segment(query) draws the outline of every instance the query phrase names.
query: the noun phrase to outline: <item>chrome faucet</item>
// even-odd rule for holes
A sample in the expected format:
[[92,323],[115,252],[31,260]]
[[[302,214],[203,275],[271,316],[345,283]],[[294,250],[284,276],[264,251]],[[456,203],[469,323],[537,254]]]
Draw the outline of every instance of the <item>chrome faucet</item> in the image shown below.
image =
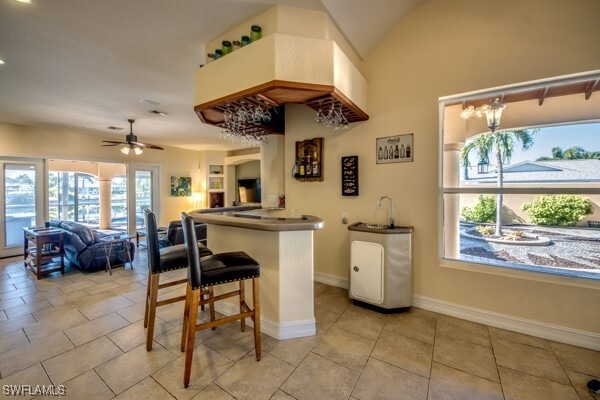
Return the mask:
[[384,199],[388,199],[390,203],[391,207],[390,208],[390,215],[389,220],[390,228],[394,228],[394,205],[393,201],[390,197],[386,196],[381,196],[377,204],[378,207],[382,206],[381,205],[381,201]]

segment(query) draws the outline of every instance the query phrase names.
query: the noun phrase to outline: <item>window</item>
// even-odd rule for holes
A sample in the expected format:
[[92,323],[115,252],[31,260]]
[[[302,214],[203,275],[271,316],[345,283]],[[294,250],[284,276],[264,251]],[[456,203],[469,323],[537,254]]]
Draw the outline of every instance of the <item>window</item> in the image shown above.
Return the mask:
[[126,175],[114,176],[111,181],[111,227],[114,229],[127,229],[127,179]]
[[11,247],[23,244],[23,232],[21,227],[28,226],[34,226],[36,222],[36,192],[35,188],[36,174],[35,164],[17,163],[6,163],[0,163],[3,168],[3,179],[2,186],[4,190],[4,210],[3,210],[4,240],[0,247]]
[[[441,256],[445,259],[468,263],[476,268],[483,265],[589,278],[600,280],[600,94],[598,82],[600,74],[586,74],[444,98],[440,100],[443,151],[442,149],[441,197],[442,203]],[[498,128],[491,132],[485,118],[469,117],[463,111],[472,106],[475,111],[496,98],[505,105]]]
[[94,225],[98,225],[99,221],[99,188],[97,178],[93,175],[84,173],[57,171],[49,171],[49,181],[48,191],[49,197],[49,218],[80,222]]

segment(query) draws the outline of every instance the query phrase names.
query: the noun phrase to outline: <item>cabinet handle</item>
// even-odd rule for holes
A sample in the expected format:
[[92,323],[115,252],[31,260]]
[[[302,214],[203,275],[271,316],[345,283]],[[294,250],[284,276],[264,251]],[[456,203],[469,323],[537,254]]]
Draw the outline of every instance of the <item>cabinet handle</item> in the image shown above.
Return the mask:
[[354,266],[353,269],[356,273],[357,272],[359,271],[359,267],[358,266]]

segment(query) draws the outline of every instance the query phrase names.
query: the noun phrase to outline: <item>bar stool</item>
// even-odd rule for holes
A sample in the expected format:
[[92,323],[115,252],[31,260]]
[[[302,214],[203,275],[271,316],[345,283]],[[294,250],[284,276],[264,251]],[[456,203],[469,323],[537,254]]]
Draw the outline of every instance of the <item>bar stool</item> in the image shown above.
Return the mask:
[[[147,286],[144,321],[144,327],[147,328],[147,340],[146,347],[148,352],[152,349],[153,341],[153,336],[156,313],[156,308],[176,302],[185,300],[185,295],[177,296],[158,301],[158,291],[161,289],[181,284],[187,282],[187,278],[177,280],[160,284],[160,274],[164,272],[178,269],[187,268],[188,263],[186,250],[184,244],[170,246],[159,248],[159,238],[155,214],[147,208],[144,212],[145,223],[147,234],[148,282]],[[213,254],[212,252],[201,243],[197,243],[198,252],[201,257]]]
[[[245,318],[249,317],[253,320],[254,330],[255,356],[258,362],[261,358],[260,326],[259,285],[260,267],[257,261],[243,251],[220,253],[201,258],[197,246],[193,220],[187,213],[181,213],[185,245],[189,264],[181,344],[181,351],[185,353],[184,388],[189,386],[195,337],[197,331],[218,326],[236,320],[240,320],[241,330],[245,332]],[[214,319],[214,302],[235,296],[239,296],[240,313],[218,319]],[[216,295],[210,290],[207,298],[201,295],[203,289],[211,289],[216,285],[239,281],[239,288],[223,294]],[[198,305],[210,304],[211,313],[211,321],[197,324]],[[250,309],[245,300],[244,280],[252,279],[254,309]]]

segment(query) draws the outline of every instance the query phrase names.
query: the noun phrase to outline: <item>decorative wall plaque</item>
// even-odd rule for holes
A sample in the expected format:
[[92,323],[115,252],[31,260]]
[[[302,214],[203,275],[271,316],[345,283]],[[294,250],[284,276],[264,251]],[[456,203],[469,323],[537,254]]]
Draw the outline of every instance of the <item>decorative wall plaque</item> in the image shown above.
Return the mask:
[[346,156],[341,158],[342,186],[342,196],[358,196],[359,192],[358,169],[358,156]]
[[376,164],[406,162],[412,162],[414,150],[413,143],[413,134],[411,134],[392,136],[380,138],[376,138]]

